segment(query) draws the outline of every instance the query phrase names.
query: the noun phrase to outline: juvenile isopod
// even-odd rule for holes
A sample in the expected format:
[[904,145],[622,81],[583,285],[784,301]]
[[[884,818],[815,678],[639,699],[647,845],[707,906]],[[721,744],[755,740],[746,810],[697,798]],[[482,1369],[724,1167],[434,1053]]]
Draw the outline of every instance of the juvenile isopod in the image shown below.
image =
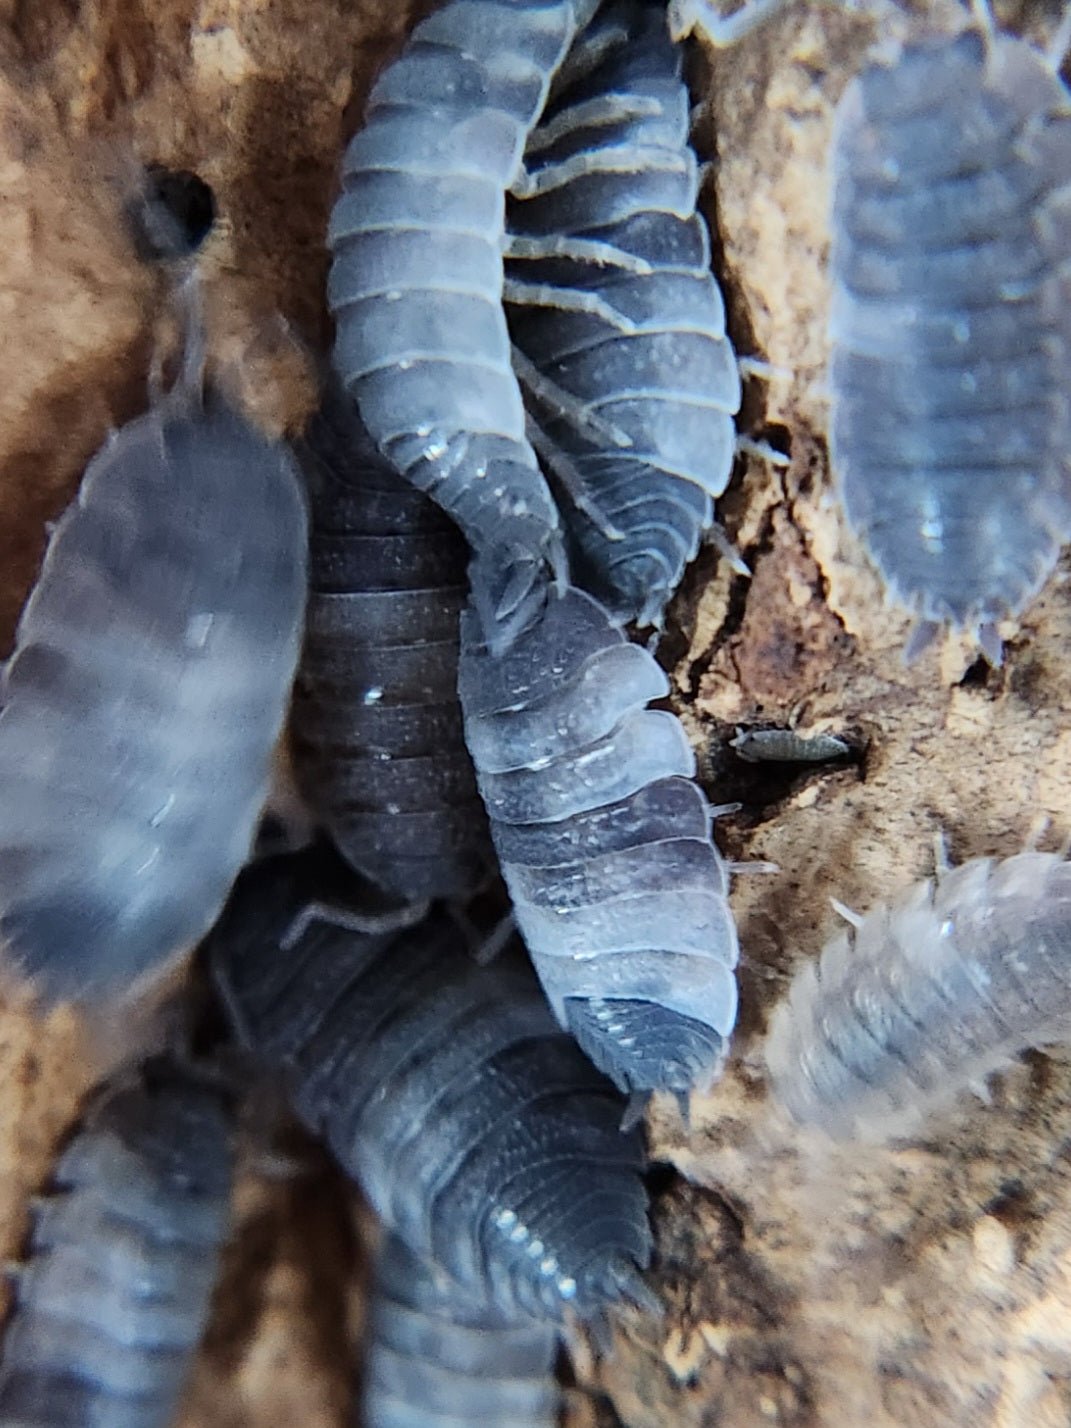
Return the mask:
[[369,1340],[366,1346],[362,1420],[367,1428],[528,1428],[556,1428],[560,1396],[553,1372],[558,1340],[553,1326],[531,1319],[508,1318],[495,1309],[467,1298],[442,1272],[415,1257],[396,1236],[388,1235],[379,1252],[369,1314]]
[[924,38],[904,45],[890,62],[874,62],[847,89],[838,107],[832,157],[831,462],[847,518],[874,559],[893,597],[916,612],[919,622],[908,652],[919,649],[943,623],[972,632],[991,661],[1001,659],[996,622],[1020,614],[1047,578],[1071,529],[1071,401],[1071,335],[1066,280],[1071,212],[1071,99],[1053,60],[1019,39],[971,28],[955,37]]
[[727,898],[728,872],[712,838],[712,812],[694,779],[695,757],[676,716],[644,707],[669,693],[667,679],[648,651],[627,641],[609,614],[593,597],[571,587],[561,595],[549,589],[542,612],[501,656],[488,650],[473,606],[463,614],[460,688],[467,739],[519,927],[555,1013],[599,1067],[630,1093],[669,1089],[681,1095],[710,1084],[724,1060],[736,1013],[737,935]]
[[239,1039],[266,1065],[285,1074],[297,1112],[328,1144],[385,1222],[414,1253],[441,1266],[462,1288],[505,1314],[559,1321],[567,1307],[589,1316],[622,1297],[649,1302],[640,1272],[650,1254],[641,1138],[618,1130],[625,1102],[555,1022],[522,956],[502,955],[491,966],[477,966],[455,924],[443,914],[401,931],[363,932],[346,911],[325,909],[323,853],[314,850],[296,857],[266,861],[243,874],[208,947],[213,973]]
[[467,894],[485,877],[492,857],[483,809],[463,736],[457,691],[458,621],[467,594],[465,542],[449,520],[378,455],[346,395],[332,389],[298,449],[311,503],[310,594],[305,641],[296,684],[291,723],[297,779],[308,803],[347,860],[384,889],[409,901]]
[[306,518],[295,465],[285,449],[263,437],[217,398],[182,389],[115,434],[89,464],[76,500],[59,521],[17,630],[16,647],[0,681],[0,936],[5,956],[48,999],[109,997],[195,943],[211,924],[248,852],[269,785],[273,749],[281,728],[299,647],[305,592]]
[[929,1113],[1029,1048],[1071,1039],[1071,865],[1054,854],[1028,852],[1000,862],[980,858],[915,885],[893,902],[881,904],[831,940],[817,960],[801,968],[771,1022],[765,1057],[775,1095],[797,1121],[820,1125],[836,1136],[882,1137],[912,1130]]
[[333,362],[375,441],[401,472],[441,504],[458,524],[485,569],[479,584],[492,632],[500,622],[504,639],[545,559],[561,566],[557,511],[526,436],[523,401],[511,366],[509,337],[502,306],[505,193],[520,173],[525,140],[545,104],[549,82],[598,0],[450,0],[416,27],[400,57],[385,70],[371,92],[364,127],[350,143],[343,162],[342,193],[332,215],[328,239],[333,256],[327,297],[338,327]]
[[527,146],[525,175],[507,209],[511,243],[506,276],[524,276],[525,306],[507,301],[518,372],[530,406],[532,438],[560,492],[575,579],[595,593],[618,619],[660,625],[664,607],[713,519],[712,501],[726,488],[736,455],[735,415],[741,403],[741,375],[726,331],[724,302],[713,275],[708,228],[696,209],[700,169],[689,143],[690,99],[681,74],[681,51],[668,37],[664,4],[622,0],[606,6],[576,43]]
[[846,759],[852,754],[852,746],[838,736],[827,733],[805,736],[790,729],[739,729],[729,744],[739,758],[752,763],[772,762],[783,763],[818,763]]
[[230,1104],[217,1085],[169,1058],[155,1058],[130,1077],[105,1090],[58,1161],[50,1193],[35,1205],[28,1260],[15,1274],[16,1300],[0,1354],[0,1423],[6,1428],[167,1428],[174,1420],[183,1386],[205,1325],[229,1217],[233,1156]]

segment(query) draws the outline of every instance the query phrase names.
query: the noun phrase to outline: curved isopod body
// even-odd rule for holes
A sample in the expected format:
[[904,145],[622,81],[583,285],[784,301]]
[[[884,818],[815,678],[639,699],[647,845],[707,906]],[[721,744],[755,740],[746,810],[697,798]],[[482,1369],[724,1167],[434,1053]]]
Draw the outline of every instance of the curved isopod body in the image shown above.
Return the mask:
[[485,876],[491,857],[486,824],[463,734],[457,693],[458,619],[467,594],[465,542],[437,507],[396,473],[375,450],[345,395],[332,393],[297,450],[306,475],[311,511],[310,595],[305,642],[297,679],[291,723],[297,779],[308,803],[348,861],[387,891],[410,900],[466,894]]
[[502,620],[504,637],[544,559],[560,562],[557,512],[526,436],[523,403],[511,366],[509,339],[502,307],[505,193],[520,171],[526,136],[544,106],[548,84],[578,28],[595,8],[595,0],[451,0],[417,26],[401,56],[382,74],[371,93],[364,128],[352,139],[343,162],[343,190],[332,215],[328,240],[333,256],[327,296],[338,327],[333,361],[375,441],[401,472],[440,503],[459,525],[486,571],[478,586],[489,597],[489,629]]
[[712,499],[724,492],[734,463],[741,383],[735,354],[726,334],[724,303],[712,273],[708,228],[696,211],[699,169],[689,143],[690,99],[682,79],[680,50],[668,38],[663,4],[623,0],[606,7],[578,42],[540,123],[528,139],[526,181],[508,210],[511,258],[506,274],[527,277],[526,306],[508,306],[522,384],[527,388],[535,443],[561,491],[575,574],[620,619],[655,625],[713,517]]
[[766,1055],[775,1094],[798,1121],[819,1124],[835,1135],[887,1136],[911,1129],[921,1118],[1028,1048],[1071,1039],[1071,866],[1056,855],[1030,852],[999,862],[975,859],[933,881],[921,881],[892,903],[881,905],[829,942],[820,957],[799,971],[771,1023]]
[[556,1428],[560,1396],[553,1372],[558,1339],[554,1327],[534,1320],[509,1319],[491,1307],[466,1299],[447,1277],[412,1254],[397,1236],[388,1235],[379,1253],[370,1309],[369,1343],[366,1350],[362,1423],[373,1428]]
[[710,806],[693,780],[695,758],[677,717],[644,706],[668,693],[668,680],[647,650],[627,642],[605,609],[589,595],[570,588],[561,597],[551,591],[541,615],[501,657],[487,650],[472,606],[463,614],[460,688],[466,735],[518,923],[555,1013],[600,1068],[628,1091],[671,1090],[682,1095],[713,1080],[723,1061],[736,1013],[737,936],[727,898],[728,872],[712,840]]
[[248,852],[265,796],[299,647],[305,588],[306,521],[297,472],[289,455],[220,403],[178,395],[121,429],[91,461],[76,500],[58,523],[21,621],[0,692],[0,935],[12,960],[48,998],[107,996],[195,943],[211,923]]
[[297,1111],[328,1143],[382,1217],[413,1252],[442,1266],[466,1291],[511,1314],[558,1320],[568,1305],[587,1315],[625,1294],[642,1300],[646,1293],[637,1267],[646,1264],[650,1248],[639,1138],[618,1132],[624,1102],[555,1023],[522,957],[505,957],[479,968],[466,953],[458,929],[443,915],[399,933],[368,934],[323,918],[323,865],[311,854],[265,862],[240,878],[228,909],[208,944],[214,975],[241,1040],[265,1063],[286,1071]]
[[173,1422],[193,1354],[204,1329],[228,1222],[233,1158],[230,1109],[220,1089],[168,1060],[157,1058],[140,1069],[138,1077],[102,1094],[57,1164],[53,1192],[36,1205],[28,1262],[17,1273],[17,1300],[0,1355],[0,1423],[7,1428],[165,1428]]
[[831,364],[831,460],[848,519],[867,546],[895,598],[916,610],[922,622],[914,648],[944,621],[975,631],[988,656],[1001,658],[995,621],[1020,613],[1051,572],[1061,543],[1071,531],[1071,401],[1071,324],[1067,273],[1071,143],[1071,97],[1048,60],[1021,40],[967,31],[956,37],[925,40],[906,46],[891,65],[874,64],[849,86],[838,108],[833,153]]

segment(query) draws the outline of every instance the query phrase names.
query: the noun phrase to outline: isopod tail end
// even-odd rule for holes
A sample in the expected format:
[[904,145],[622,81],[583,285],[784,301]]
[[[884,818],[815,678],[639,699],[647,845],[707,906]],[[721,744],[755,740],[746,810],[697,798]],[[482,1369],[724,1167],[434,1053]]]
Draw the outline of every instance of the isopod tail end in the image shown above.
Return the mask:
[[626,1134],[635,1129],[643,1120],[651,1095],[650,1091],[633,1089],[630,1094],[620,1124],[621,1131]]

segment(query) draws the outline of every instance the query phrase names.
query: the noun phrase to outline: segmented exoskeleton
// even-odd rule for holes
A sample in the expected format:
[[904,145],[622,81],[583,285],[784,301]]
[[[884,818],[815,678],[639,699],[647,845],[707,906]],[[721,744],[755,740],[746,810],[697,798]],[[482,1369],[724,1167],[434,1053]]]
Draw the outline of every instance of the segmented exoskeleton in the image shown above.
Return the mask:
[[818,960],[801,968],[771,1023],[766,1056],[776,1096],[797,1120],[821,1125],[835,1135],[883,1136],[909,1130],[928,1113],[1028,1048],[1071,1039],[1071,866],[1056,855],[1030,852],[999,862],[979,858],[914,886],[891,903],[881,904],[829,942]]
[[304,648],[296,685],[291,724],[298,781],[309,804],[348,861],[388,891],[410,900],[466,894],[485,876],[491,856],[485,820],[463,734],[457,693],[458,619],[467,594],[465,542],[445,516],[378,456],[345,394],[332,391],[298,450],[306,475],[311,510],[310,597]]
[[1067,272],[1071,171],[1071,99],[1052,62],[1021,40],[973,31],[910,43],[889,64],[874,64],[849,86],[838,108],[832,164],[831,459],[848,518],[868,548],[894,596],[917,611],[922,623],[910,647],[917,649],[943,621],[974,631],[990,659],[1001,659],[995,622],[1021,612],[1048,576],[1071,529],[1071,402],[1071,321]]
[[334,364],[377,444],[407,477],[437,500],[456,521],[485,568],[479,583],[491,637],[505,639],[545,558],[561,563],[557,512],[525,434],[524,406],[510,362],[510,344],[502,307],[505,192],[520,173],[525,140],[544,106],[549,81],[598,0],[450,0],[416,27],[401,55],[379,78],[369,98],[365,127],[352,139],[343,162],[343,192],[332,215],[328,241],[334,254],[327,296],[337,324]]
[[413,1252],[440,1265],[466,1289],[504,1312],[558,1320],[568,1304],[588,1315],[626,1294],[641,1300],[646,1293],[637,1266],[646,1265],[650,1247],[639,1138],[618,1132],[623,1100],[556,1025],[522,957],[503,957],[487,968],[473,963],[453,922],[441,915],[400,933],[369,934],[324,918],[317,853],[265,862],[244,874],[209,945],[214,974],[239,1036],[264,1063],[285,1070],[297,1111],[328,1143],[383,1218]]
[[489,1306],[468,1300],[448,1277],[415,1257],[396,1236],[388,1235],[380,1250],[370,1308],[369,1341],[366,1350],[362,1421],[366,1428],[522,1428],[554,1428],[558,1421],[559,1393],[553,1370],[558,1338],[553,1326],[533,1320],[509,1319]]
[[646,710],[646,703],[669,693],[666,677],[646,649],[628,643],[602,605],[576,589],[549,592],[542,613],[501,657],[487,651],[473,607],[463,614],[460,689],[466,736],[519,926],[555,1012],[598,1066],[629,1091],[670,1090],[681,1093],[709,1084],[721,1066],[736,1013],[737,936],[727,900],[728,872],[712,840],[710,807],[692,778],[696,761],[679,721],[669,712]]
[[120,430],[91,461],[76,500],[59,521],[17,630],[16,649],[0,684],[0,935],[13,962],[47,998],[110,996],[195,942],[210,925],[248,851],[269,784],[273,748],[281,727],[298,650],[305,592],[306,522],[296,469],[285,449],[260,435],[220,402],[183,391]]
[[7,1428],[165,1428],[173,1422],[192,1357],[204,1328],[228,1221],[233,1158],[230,1108],[219,1088],[169,1060],[159,1057],[141,1068],[136,1078],[106,1089],[59,1160],[51,1193],[36,1204],[28,1261],[16,1275],[17,1299],[0,1352],[0,1424]]
[[507,306],[521,380],[529,402],[534,443],[558,481],[576,578],[595,592],[617,618],[655,625],[713,517],[712,499],[724,491],[733,467],[741,386],[735,354],[726,334],[723,299],[712,273],[708,231],[696,209],[699,169],[689,141],[690,100],[681,76],[681,51],[668,39],[664,4],[618,0],[605,8],[575,45],[540,123],[528,138],[525,179],[508,211],[512,258],[506,272],[543,285],[540,305]]

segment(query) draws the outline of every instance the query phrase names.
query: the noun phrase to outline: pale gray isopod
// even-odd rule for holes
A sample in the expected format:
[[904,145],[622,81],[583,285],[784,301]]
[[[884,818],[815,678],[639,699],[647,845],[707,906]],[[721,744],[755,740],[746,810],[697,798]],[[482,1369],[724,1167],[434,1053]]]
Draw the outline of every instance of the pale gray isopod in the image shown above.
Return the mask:
[[1026,1049],[1071,1039],[1071,866],[1056,855],[1030,852],[1000,862],[976,858],[934,880],[919,882],[891,903],[880,905],[830,941],[818,959],[800,968],[771,1022],[765,1056],[775,1095],[797,1121],[819,1125],[836,1135],[886,1136],[913,1129],[925,1116]]
[[362,1422],[365,1428],[523,1428],[556,1428],[560,1394],[553,1374],[558,1338],[554,1326],[530,1319],[510,1318],[490,1306],[467,1298],[443,1273],[415,1257],[397,1236],[388,1234],[379,1252],[369,1314],[369,1340],[366,1346]]
[[218,400],[176,391],[155,409],[121,429],[90,462],[78,495],[51,536],[39,579],[22,615],[0,690],[0,934],[8,960],[49,999],[111,996],[194,944],[210,925],[248,851],[268,791],[274,745],[281,728],[299,646],[305,594],[306,518],[295,465],[283,447],[266,439]]
[[342,192],[332,215],[328,239],[333,255],[327,298],[337,323],[334,365],[379,447],[413,483],[437,500],[458,524],[485,570],[478,584],[492,638],[505,638],[545,560],[561,565],[558,514],[526,436],[523,402],[510,362],[510,343],[502,308],[505,193],[520,173],[526,137],[544,107],[549,81],[598,0],[450,0],[416,27],[404,50],[373,86],[364,125],[343,157]]
[[104,1090],[56,1165],[51,1193],[36,1205],[28,1261],[18,1272],[16,1302],[0,1351],[0,1428],[166,1428],[174,1419],[188,1371],[206,1322],[221,1249],[228,1227],[233,1156],[230,1107],[219,1087],[169,1059],[159,1057],[141,1067],[136,1077]]
[[516,919],[557,1017],[599,1067],[630,1093],[669,1089],[680,1094],[709,1085],[722,1066],[736,1015],[737,936],[728,900],[728,871],[713,841],[711,809],[694,779],[695,757],[676,716],[644,707],[669,692],[666,677],[648,651],[627,641],[607,611],[588,594],[569,588],[562,595],[549,591],[541,614],[501,656],[485,647],[473,606],[464,613],[459,687],[468,742]]
[[741,384],[736,358],[726,332],[724,303],[713,275],[708,228],[696,209],[700,170],[689,142],[690,98],[681,74],[681,50],[668,37],[663,3],[619,0],[603,9],[576,45],[539,124],[528,138],[525,182],[507,209],[511,246],[506,275],[525,279],[518,304],[505,292],[521,382],[529,401],[534,441],[561,492],[575,579],[593,591],[618,619],[656,625],[713,516],[712,500],[723,493],[733,468]]
[[891,63],[874,63],[848,87],[837,110],[833,157],[830,459],[846,513],[897,600],[915,610],[921,622],[912,649],[944,622],[975,632],[990,659],[1001,658],[995,622],[1022,611],[1053,569],[1060,546],[1071,531],[1071,323],[1071,97],[1050,60],[1022,40],[970,30],[954,38],[926,38],[905,46]]

